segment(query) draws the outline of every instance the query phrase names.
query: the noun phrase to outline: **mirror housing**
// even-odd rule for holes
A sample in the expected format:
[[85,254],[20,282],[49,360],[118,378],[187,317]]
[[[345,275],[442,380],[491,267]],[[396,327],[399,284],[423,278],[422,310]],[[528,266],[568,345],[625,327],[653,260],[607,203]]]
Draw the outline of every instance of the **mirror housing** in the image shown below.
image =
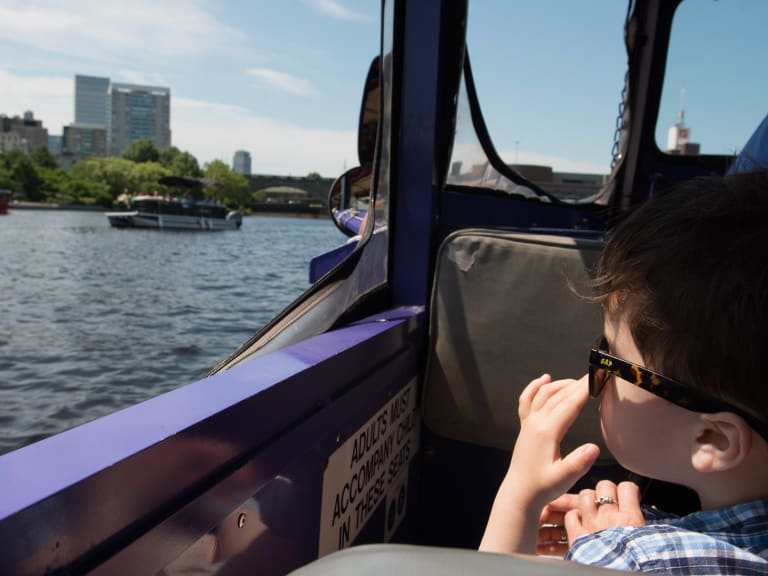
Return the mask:
[[348,170],[335,181],[329,190],[328,205],[331,218],[339,229],[348,236],[354,236],[360,234],[368,212],[370,199],[372,171],[376,148],[380,111],[380,57],[376,56],[371,63],[365,83],[358,126],[358,154],[359,166]]
[[339,229],[348,236],[360,235],[369,210],[372,173],[372,166],[370,165],[356,167],[348,170],[337,179],[330,188],[328,204],[331,218]]

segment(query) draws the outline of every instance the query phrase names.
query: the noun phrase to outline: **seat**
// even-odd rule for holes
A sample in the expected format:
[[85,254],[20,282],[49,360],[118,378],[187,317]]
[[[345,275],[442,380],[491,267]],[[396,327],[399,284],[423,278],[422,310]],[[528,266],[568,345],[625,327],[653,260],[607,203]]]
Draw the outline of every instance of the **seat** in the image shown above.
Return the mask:
[[[518,397],[529,381],[546,371],[555,379],[581,376],[586,372],[589,346],[602,331],[602,317],[600,307],[578,297],[571,288],[585,282],[601,250],[600,240],[468,228],[446,237],[439,250],[431,302],[429,347],[422,402],[424,424],[438,436],[482,446],[512,450],[519,428],[517,409]],[[601,454],[609,455],[602,445],[596,401],[590,402],[564,440],[564,451],[586,442],[595,442],[602,446]]]
[[388,576],[392,574],[417,574],[421,576],[439,575],[444,576],[474,574],[481,574],[485,576],[506,576],[512,574],[524,574],[532,576],[615,576],[626,572],[588,566],[551,558],[519,555],[511,556],[456,549],[405,545],[366,545],[354,547],[328,555],[290,573],[293,576]]

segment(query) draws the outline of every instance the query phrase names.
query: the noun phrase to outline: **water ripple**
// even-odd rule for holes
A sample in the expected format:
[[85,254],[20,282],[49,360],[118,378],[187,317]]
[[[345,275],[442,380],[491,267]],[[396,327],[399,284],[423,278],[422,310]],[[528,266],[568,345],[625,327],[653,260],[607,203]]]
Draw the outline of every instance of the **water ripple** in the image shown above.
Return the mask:
[[330,221],[258,217],[246,218],[241,231],[207,234],[111,229],[101,213],[42,211],[15,211],[0,219],[0,246],[11,247],[0,252],[0,293],[4,294],[0,319],[0,454],[193,381],[253,335],[265,323],[307,288],[308,259],[345,241]]

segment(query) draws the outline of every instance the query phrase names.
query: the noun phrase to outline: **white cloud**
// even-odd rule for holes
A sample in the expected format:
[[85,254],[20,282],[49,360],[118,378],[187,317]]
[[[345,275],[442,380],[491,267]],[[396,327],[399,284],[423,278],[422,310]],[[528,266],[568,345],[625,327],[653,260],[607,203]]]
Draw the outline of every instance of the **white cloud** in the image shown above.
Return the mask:
[[189,150],[201,164],[218,159],[231,165],[235,150],[246,149],[251,153],[254,173],[304,176],[312,172],[318,172],[324,176],[333,177],[340,175],[346,166],[357,165],[357,133],[353,130],[314,130],[254,114],[238,106],[178,98],[174,98],[171,116],[173,144],[183,150]]
[[341,3],[334,0],[311,0],[311,4],[319,11],[325,14],[338,19],[351,20],[366,21],[370,19],[367,16],[353,11],[341,4]]
[[245,39],[240,31],[220,22],[197,2],[178,0],[165,0],[159,3],[152,0],[134,0],[116,7],[113,3],[100,0],[68,0],[64,6],[57,0],[9,0],[0,5],[0,39],[22,45],[46,50],[52,53],[68,55],[71,59],[80,58],[103,62],[133,60],[156,63],[162,58],[189,56],[231,48]]
[[[355,130],[328,130],[310,129],[258,115],[240,106],[173,96],[171,114],[172,143],[181,149],[191,152],[201,164],[218,158],[230,165],[234,151],[241,148],[251,151],[254,173],[277,174],[302,176],[316,171],[330,178],[340,175],[345,166],[354,166],[357,160],[356,135]],[[70,77],[40,76],[25,77],[0,69],[0,112],[10,116],[23,114],[25,110],[32,110],[51,134],[61,134],[63,126],[74,120],[74,79]]]
[[252,157],[254,173],[302,176],[314,171],[328,177],[339,176],[346,166],[356,165],[357,156],[355,131],[309,129],[257,115],[237,106],[174,97],[172,117],[172,142],[181,149],[190,151],[202,164],[217,158],[230,165],[235,151],[239,149],[248,150]]
[[74,121],[74,79],[70,77],[43,76],[29,77],[15,75],[0,68],[0,112],[10,116],[21,115],[27,110],[34,111],[36,118],[43,120],[43,126],[48,129],[49,134],[61,134],[63,126]]
[[269,68],[259,67],[246,69],[246,73],[272,86],[289,93],[305,96],[313,96],[317,95],[317,91],[313,84],[308,80],[283,72]]
[[134,70],[121,70],[110,79],[114,82],[122,82],[134,84],[153,86],[162,86],[166,87],[170,86],[170,82],[161,74],[157,73],[150,73]]

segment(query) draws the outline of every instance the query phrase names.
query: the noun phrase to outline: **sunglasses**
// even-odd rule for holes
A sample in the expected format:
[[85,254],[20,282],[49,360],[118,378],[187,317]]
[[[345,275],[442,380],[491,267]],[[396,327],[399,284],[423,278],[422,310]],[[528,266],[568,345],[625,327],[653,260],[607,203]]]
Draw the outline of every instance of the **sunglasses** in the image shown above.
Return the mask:
[[590,350],[589,361],[589,392],[591,397],[596,398],[600,396],[610,376],[616,376],[678,406],[692,411],[705,413],[728,412],[736,414],[742,418],[757,432],[768,441],[768,425],[742,409],[637,364],[621,359],[607,352],[608,342],[603,335],[597,344]]

